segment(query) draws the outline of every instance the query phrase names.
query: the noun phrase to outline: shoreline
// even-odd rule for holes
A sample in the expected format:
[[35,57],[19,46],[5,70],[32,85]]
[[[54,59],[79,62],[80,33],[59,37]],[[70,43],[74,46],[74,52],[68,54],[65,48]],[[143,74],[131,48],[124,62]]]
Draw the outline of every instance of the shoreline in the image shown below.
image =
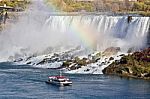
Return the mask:
[[128,77],[142,79],[150,80],[150,59],[149,55],[150,57],[149,51],[150,53],[150,48],[147,48],[143,50],[138,52],[134,52],[134,53],[123,57],[118,61],[116,61],[111,64],[102,71],[104,74],[113,75],[121,76],[124,77]]

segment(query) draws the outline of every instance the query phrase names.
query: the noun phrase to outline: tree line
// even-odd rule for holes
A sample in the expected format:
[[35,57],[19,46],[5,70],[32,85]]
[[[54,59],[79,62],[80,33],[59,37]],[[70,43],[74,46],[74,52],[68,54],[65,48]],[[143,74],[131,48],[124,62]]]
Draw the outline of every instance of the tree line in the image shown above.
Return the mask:
[[76,12],[84,10],[88,12],[93,12],[94,10],[94,6],[92,2],[85,2],[87,3],[83,2],[76,2],[73,0],[46,0],[46,3],[54,5],[56,9],[60,11],[71,12]]
[[130,2],[127,0],[122,1],[116,0],[104,1],[106,0],[94,0],[94,2],[76,2],[73,0],[47,0],[47,2],[51,2],[53,4],[59,9],[61,9],[67,11],[71,11],[69,10],[74,11],[84,10],[89,11],[123,11],[127,10],[136,11],[136,10],[141,11],[150,11],[150,0],[143,0],[140,2]]
[[14,8],[19,7],[23,9],[25,9],[27,6],[28,3],[29,5],[30,1],[29,0],[25,0],[21,1],[17,0],[10,0],[12,1],[7,0],[4,0],[0,1],[0,6],[2,6],[6,5]]
[[150,0],[139,0],[136,2],[131,2],[128,0],[122,0],[124,1],[116,0],[95,0],[92,2],[77,2],[74,0],[46,0],[46,2],[55,6],[58,11],[71,12],[77,12],[81,11],[92,12],[119,12],[136,13],[141,14],[146,16],[150,16]]

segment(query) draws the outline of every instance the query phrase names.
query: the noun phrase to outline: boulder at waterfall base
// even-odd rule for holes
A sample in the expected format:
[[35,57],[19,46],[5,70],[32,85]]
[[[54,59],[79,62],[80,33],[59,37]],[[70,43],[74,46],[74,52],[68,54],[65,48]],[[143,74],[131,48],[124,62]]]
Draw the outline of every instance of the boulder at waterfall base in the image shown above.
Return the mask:
[[106,74],[110,74],[122,76],[132,77],[137,78],[150,79],[150,48],[148,48],[144,49],[145,50],[139,52],[135,52],[132,54],[126,55],[128,56],[124,56],[118,61],[116,61],[111,64],[103,70],[103,73]]

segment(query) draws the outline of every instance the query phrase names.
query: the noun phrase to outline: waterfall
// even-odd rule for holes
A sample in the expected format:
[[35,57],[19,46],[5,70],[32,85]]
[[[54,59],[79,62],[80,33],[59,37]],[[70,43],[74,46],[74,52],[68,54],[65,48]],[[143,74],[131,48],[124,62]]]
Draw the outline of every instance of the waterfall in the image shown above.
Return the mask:
[[58,51],[66,50],[78,47],[80,47],[84,50],[81,51],[87,54],[91,53],[94,51],[102,51],[109,47],[120,47],[122,51],[126,52],[129,48],[133,48],[137,50],[142,48],[146,46],[149,39],[148,36],[148,31],[150,24],[150,17],[132,17],[132,21],[128,22],[128,17],[126,16],[118,16],[96,15],[71,15],[51,14],[52,11],[49,11],[49,8],[45,7],[43,0],[35,0],[34,2],[28,10],[21,16],[20,17],[18,21],[11,27],[5,30],[0,33],[0,61],[2,57],[3,58],[6,59],[10,56],[20,56],[20,53],[23,53],[23,55],[26,55],[26,49],[30,54],[35,53],[41,53],[41,52],[46,50],[47,49],[53,50],[53,52]]
[[[128,16],[121,16],[99,15],[90,15],[86,14],[82,15],[76,14],[77,15],[65,14],[67,15],[61,14],[55,14],[46,7],[42,0],[33,0],[34,2],[29,9],[20,16],[19,20],[10,27],[5,30],[0,32],[0,61],[12,60],[21,58],[27,60],[29,56],[39,56],[42,60],[41,54],[60,53],[66,53],[68,52],[75,56],[82,55],[80,56],[86,55],[86,56],[92,53],[97,53],[95,52],[103,51],[110,47],[119,47],[121,51],[126,53],[129,49],[138,50],[143,49],[141,48],[147,47],[148,43],[150,40],[149,28],[150,24],[150,17],[130,17],[130,21]],[[102,70],[104,66],[100,67],[100,70]]]
[[[53,51],[57,51],[66,50],[70,48],[74,48],[80,46],[86,51],[86,55],[96,50],[97,51],[102,51],[109,47],[120,47],[122,51],[126,52],[129,48],[133,48],[137,50],[142,48],[146,46],[149,39],[148,36],[148,32],[150,24],[150,18],[148,17],[132,17],[132,21],[128,23],[128,17],[126,16],[113,16],[99,15],[101,16],[95,15],[80,15],[72,16],[55,15],[48,17],[49,14],[31,13],[30,11],[30,13],[22,17],[10,30],[4,31],[1,33],[0,38],[0,42],[1,46],[0,47],[0,52],[1,50],[0,56],[3,57],[7,55],[6,59],[10,56],[14,56],[17,52],[22,53],[20,50],[28,49],[28,52],[30,49],[30,53],[36,53],[40,51],[41,52],[47,48],[51,48],[56,49]],[[15,51],[18,50],[20,51]],[[11,55],[8,54],[10,53]]]
[[[130,21],[128,24],[128,17],[126,16],[106,16],[102,15],[98,16],[92,15],[84,15],[82,16],[51,16],[47,19],[45,23],[45,27],[49,27],[47,29],[47,31],[51,31],[56,32],[53,34],[59,35],[61,34],[65,39],[67,43],[64,44],[68,44],[73,42],[70,41],[80,41],[78,42],[82,44],[82,39],[84,38],[77,39],[79,34],[82,34],[82,32],[87,32],[88,35],[94,35],[96,38],[95,46],[92,47],[96,47],[96,50],[103,50],[109,47],[115,46],[116,47],[121,47],[122,50],[126,51],[130,48],[139,49],[145,47],[147,43],[148,30],[150,25],[150,18],[148,17],[132,17],[131,23]],[[88,32],[87,31],[91,31],[89,30],[93,30],[92,32]],[[83,30],[84,31],[77,31],[79,30]],[[86,29],[88,30],[85,31],[85,28]],[[87,42],[85,41],[87,44],[88,42],[87,40]],[[90,34],[88,34],[88,33],[92,33]],[[84,35],[85,37],[86,35],[86,34]],[[71,39],[71,40],[69,39],[70,37]],[[75,31],[74,29],[75,27]]]

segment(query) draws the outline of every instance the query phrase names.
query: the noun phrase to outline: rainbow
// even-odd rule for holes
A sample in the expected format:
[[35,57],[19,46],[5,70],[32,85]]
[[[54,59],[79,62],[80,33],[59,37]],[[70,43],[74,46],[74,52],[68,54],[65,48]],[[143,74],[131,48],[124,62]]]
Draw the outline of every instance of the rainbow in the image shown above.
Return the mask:
[[82,24],[76,20],[75,21],[72,26],[71,29],[72,31],[71,32],[75,34],[82,42],[83,45],[84,43],[84,46],[94,50],[96,49],[96,41],[97,39],[94,33],[96,32],[92,29],[93,28],[87,27],[82,26]]
[[[70,32],[74,34],[72,35],[74,35],[81,40],[82,45],[87,48],[94,50],[96,50],[97,37],[93,34],[97,31],[93,31],[95,30],[89,27],[83,27],[81,23],[76,19],[75,19],[73,23],[70,28],[71,28],[71,31]],[[54,5],[50,5],[50,8],[53,9],[57,10],[59,13],[59,14],[64,13],[66,13],[57,9],[56,8]]]

